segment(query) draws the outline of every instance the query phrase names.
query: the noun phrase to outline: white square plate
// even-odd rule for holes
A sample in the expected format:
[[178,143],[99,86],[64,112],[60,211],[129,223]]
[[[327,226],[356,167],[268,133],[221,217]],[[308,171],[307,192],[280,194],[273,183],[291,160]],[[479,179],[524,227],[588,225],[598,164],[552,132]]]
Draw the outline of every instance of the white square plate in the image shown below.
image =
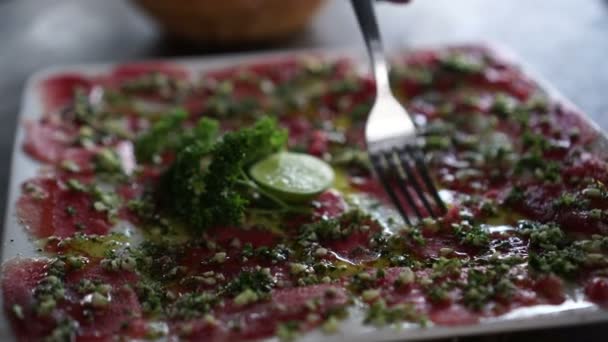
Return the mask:
[[[567,301],[560,305],[544,305],[518,309],[497,318],[484,319],[478,324],[465,326],[447,327],[430,326],[426,328],[405,324],[399,330],[394,327],[378,328],[362,325],[361,312],[353,312],[335,335],[323,335],[317,331],[312,332],[299,339],[303,341],[367,341],[390,340],[414,340],[505,332],[520,330],[580,324],[603,321],[608,321],[608,312],[589,302],[583,300],[582,295],[573,293]],[[12,166],[3,236],[2,261],[19,256],[30,257],[38,255],[32,242],[23,228],[17,221],[15,203],[21,192],[20,187],[24,181],[35,176],[40,165],[25,154],[22,148],[25,137],[24,121],[38,119],[42,114],[43,109],[40,85],[42,81],[51,76],[66,73],[73,73],[87,75],[98,75],[109,71],[113,64],[93,64],[50,68],[35,74],[28,81],[24,92],[12,158]],[[329,59],[340,57],[351,57],[363,71],[368,66],[360,53],[351,51],[335,51],[307,50],[305,51],[294,51],[218,56],[193,59],[182,59],[160,60],[181,66],[188,70],[197,72],[239,64],[303,54],[320,55]],[[9,341],[14,339],[4,311],[0,309],[0,341]],[[532,77],[545,89],[550,96],[567,105],[573,106],[538,77]],[[600,132],[595,145],[596,151],[608,156],[608,144],[604,134]],[[599,132],[599,128],[585,116],[583,120]],[[507,59],[514,60],[509,54],[498,48],[501,56],[507,55]]]

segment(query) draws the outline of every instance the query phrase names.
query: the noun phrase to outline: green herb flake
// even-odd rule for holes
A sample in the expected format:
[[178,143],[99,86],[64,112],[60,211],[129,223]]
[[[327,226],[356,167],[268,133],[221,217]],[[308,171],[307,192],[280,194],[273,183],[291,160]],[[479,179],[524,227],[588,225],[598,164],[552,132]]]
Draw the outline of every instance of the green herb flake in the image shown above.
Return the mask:
[[278,325],[275,333],[280,341],[287,342],[294,341],[298,337],[300,330],[298,321],[288,321]]
[[18,320],[23,320],[24,318],[23,308],[20,305],[16,304],[15,303],[12,307],[12,312]]
[[364,319],[364,324],[368,324],[380,327],[404,321],[417,322],[423,325],[426,319],[423,315],[419,314],[411,304],[399,304],[389,307],[384,300],[377,300],[370,305]]
[[481,72],[485,67],[483,63],[474,59],[466,54],[457,52],[452,52],[440,58],[440,68],[446,71],[451,72],[463,74],[473,74]]
[[117,152],[109,148],[103,148],[97,152],[94,158],[94,162],[96,167],[96,170],[101,172],[116,173],[122,173],[122,164],[119,156]]

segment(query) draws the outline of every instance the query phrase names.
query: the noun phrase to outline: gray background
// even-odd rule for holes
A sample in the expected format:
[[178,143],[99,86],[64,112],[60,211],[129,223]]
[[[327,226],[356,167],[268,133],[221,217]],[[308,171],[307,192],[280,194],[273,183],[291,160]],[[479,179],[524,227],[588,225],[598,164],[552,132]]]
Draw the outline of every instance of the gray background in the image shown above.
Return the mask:
[[[385,43],[392,50],[414,45],[478,41],[494,42],[507,46],[552,83],[600,124],[604,129],[608,129],[608,101],[606,97],[608,86],[608,69],[605,64],[608,53],[608,2],[601,0],[415,0],[411,6],[382,5],[378,10]],[[12,144],[23,86],[28,75],[47,66],[73,63],[122,61],[158,57],[207,55],[220,52],[204,48],[180,45],[165,37],[152,22],[140,15],[127,2],[119,0],[0,0],[0,208],[4,208]],[[351,47],[362,44],[347,0],[332,0],[317,16],[308,30],[283,45],[265,48]],[[596,325],[582,328],[566,329],[467,339],[471,341],[481,340],[506,341],[516,340],[591,341],[604,340],[608,326]]]

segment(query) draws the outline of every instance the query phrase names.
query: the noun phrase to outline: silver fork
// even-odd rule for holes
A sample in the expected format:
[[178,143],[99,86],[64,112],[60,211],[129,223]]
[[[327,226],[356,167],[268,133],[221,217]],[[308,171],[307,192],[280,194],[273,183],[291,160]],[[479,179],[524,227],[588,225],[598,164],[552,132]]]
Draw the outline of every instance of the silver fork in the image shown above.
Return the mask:
[[368,117],[365,129],[367,148],[375,173],[406,223],[411,224],[415,222],[412,216],[415,215],[419,221],[429,216],[436,218],[445,213],[446,208],[437,191],[432,181],[424,160],[424,154],[418,142],[416,128],[412,119],[404,108],[397,100],[392,93],[389,82],[387,62],[384,55],[372,0],[351,0],[360,27],[364,38],[373,69],[373,73],[376,83],[376,99]]

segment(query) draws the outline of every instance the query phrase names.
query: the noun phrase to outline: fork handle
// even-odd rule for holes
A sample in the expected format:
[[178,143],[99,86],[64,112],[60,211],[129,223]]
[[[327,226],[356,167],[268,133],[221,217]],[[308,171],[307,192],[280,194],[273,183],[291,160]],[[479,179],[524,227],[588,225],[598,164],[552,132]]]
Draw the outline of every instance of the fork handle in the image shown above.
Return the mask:
[[374,0],[351,0],[352,5],[365,41],[368,53],[371,61],[378,94],[390,93],[390,89],[387,64],[382,45],[373,4]]

